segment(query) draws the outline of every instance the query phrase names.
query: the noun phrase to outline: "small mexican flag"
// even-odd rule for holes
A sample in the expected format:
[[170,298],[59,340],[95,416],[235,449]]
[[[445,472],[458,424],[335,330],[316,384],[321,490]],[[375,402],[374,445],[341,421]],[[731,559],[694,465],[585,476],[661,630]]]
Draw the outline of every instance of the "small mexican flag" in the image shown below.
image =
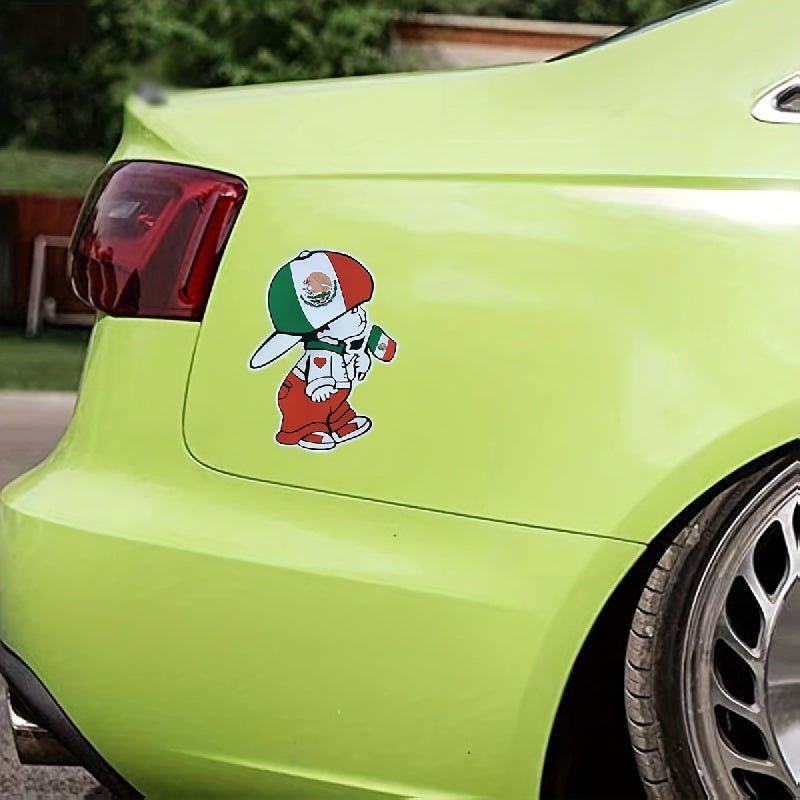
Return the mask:
[[390,337],[378,325],[373,325],[370,332],[367,343],[367,349],[378,359],[385,362],[390,362],[395,355],[397,348],[397,342]]

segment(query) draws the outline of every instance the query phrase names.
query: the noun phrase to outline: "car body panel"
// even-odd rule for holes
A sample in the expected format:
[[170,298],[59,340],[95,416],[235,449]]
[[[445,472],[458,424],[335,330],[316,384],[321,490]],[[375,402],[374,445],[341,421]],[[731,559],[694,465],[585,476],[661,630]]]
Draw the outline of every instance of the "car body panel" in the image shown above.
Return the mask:
[[[765,125],[749,115],[760,94],[800,67],[795,35],[800,9],[792,0],[730,0],[679,21],[556,64],[172,95],[159,107],[131,100],[116,160],[144,158],[195,164],[242,175],[250,189],[225,253],[203,323],[103,318],[95,329],[75,418],[52,458],[4,491],[0,505],[0,639],[25,661],[100,753],[148,798],[480,798],[527,800],[537,796],[552,723],[571,667],[606,601],[654,538],[709,488],[768,451],[796,439],[800,414],[800,316],[794,289],[800,228],[800,159],[796,126]],[[251,373],[247,358],[271,329],[263,302],[267,282],[280,265],[306,247],[345,250],[365,260],[377,281],[369,314],[399,342],[398,356],[357,389],[356,400],[376,421],[368,435],[324,456],[277,447],[275,393],[290,360]]]
[[[695,463],[711,466],[710,478],[796,436],[800,417],[800,315],[787,288],[796,278],[800,248],[800,191],[757,182],[711,188],[702,180],[667,186],[557,185],[448,180],[422,187],[412,180],[292,180],[270,187],[254,181],[199,335],[187,397],[185,431],[188,448],[203,463],[233,474],[468,515],[633,539],[650,539],[676,512],[671,491],[658,519],[637,519],[637,512],[677,473],[692,498],[705,488],[688,484]],[[264,308],[265,286],[275,266],[288,259],[310,238],[315,245],[329,242],[364,259],[377,279],[369,315],[399,342],[393,364],[377,364],[351,395],[353,407],[373,418],[375,428],[366,436],[322,455],[274,443],[280,420],[275,396],[300,347],[257,373],[247,369],[249,355],[272,328]],[[275,223],[266,243],[260,219]]]
[[130,157],[153,157],[154,150],[249,177],[411,176],[415,178],[478,175],[519,177],[555,176],[800,177],[796,153],[796,127],[759,123],[750,116],[753,106],[767,89],[800,70],[794,34],[800,12],[794,0],[728,0],[668,24],[557,62],[472,69],[167,93],[164,104],[150,105],[138,97],[129,100],[131,140],[123,142]]
[[0,637],[33,668],[87,738],[147,798],[219,796],[303,798],[317,797],[524,798],[535,796],[550,726],[569,668],[600,607],[641,551],[640,545],[343,498],[235,478],[203,467],[186,453],[179,425],[186,370],[197,328],[190,323],[103,319],[96,328],[82,393],[69,433],[49,462],[5,491],[0,538]]
[[[215,125],[231,130],[235,143],[222,164],[246,177],[250,188],[202,325],[187,395],[185,430],[188,448],[202,463],[230,474],[485,518],[647,541],[683,507],[736,467],[796,437],[800,415],[800,319],[793,293],[800,242],[800,161],[796,126],[765,125],[749,113],[763,89],[799,67],[792,24],[798,6],[732,0],[644,34],[557,63],[440,75],[333,83],[312,93],[307,85],[178,96],[174,108],[134,111],[196,157],[216,142]],[[256,374],[246,366],[253,349],[273,330],[265,307],[266,286],[276,269],[303,249],[344,250],[367,263],[377,284],[369,315],[400,343],[396,361],[353,390],[353,406],[374,420],[370,434],[322,456],[274,443],[280,419],[275,397],[298,349]],[[648,81],[628,65],[647,63]],[[193,128],[204,131],[195,147],[187,137]]]

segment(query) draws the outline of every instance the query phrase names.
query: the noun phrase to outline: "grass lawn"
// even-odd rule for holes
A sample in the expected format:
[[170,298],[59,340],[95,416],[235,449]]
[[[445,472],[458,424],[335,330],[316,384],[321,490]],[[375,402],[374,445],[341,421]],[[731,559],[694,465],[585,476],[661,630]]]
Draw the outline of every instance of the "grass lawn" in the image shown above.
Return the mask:
[[77,389],[90,333],[88,329],[45,328],[38,337],[29,339],[16,329],[0,328],[0,389],[73,391]]
[[81,197],[85,194],[96,174],[103,168],[105,161],[102,157],[91,155],[81,155],[15,148],[0,148],[0,192],[24,192],[58,194]]

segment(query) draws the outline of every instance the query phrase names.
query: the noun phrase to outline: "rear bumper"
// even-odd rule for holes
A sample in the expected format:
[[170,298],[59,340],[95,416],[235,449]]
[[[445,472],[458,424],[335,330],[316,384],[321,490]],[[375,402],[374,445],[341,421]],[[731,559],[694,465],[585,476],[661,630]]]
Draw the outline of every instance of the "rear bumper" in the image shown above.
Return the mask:
[[[329,797],[333,800],[386,800],[411,796],[511,800],[538,796],[538,781],[556,709],[574,659],[598,611],[642,549],[629,543],[463,518],[269,486],[204,471],[187,459],[187,470],[196,470],[196,488],[156,486],[140,477],[64,467],[57,459],[13,487],[0,506],[0,638],[29,664],[83,734],[111,764],[148,798]],[[83,750],[75,755],[91,766]]]
[[118,772],[148,798],[319,797],[341,800],[385,800],[408,797],[519,799],[538,796],[539,773],[561,693],[581,644],[607,597],[643,549],[636,544],[335,496],[238,478],[205,468],[189,455],[182,437],[181,412],[197,330],[192,324],[103,319],[97,327],[76,415],[64,440],[50,461],[8,487],[0,500],[0,640],[35,672],[73,724]]
[[9,711],[13,738],[21,763],[38,765],[83,766],[102,784],[123,800],[140,800],[143,796],[120,776],[81,733],[30,668],[4,644],[0,643],[0,671],[9,686]]

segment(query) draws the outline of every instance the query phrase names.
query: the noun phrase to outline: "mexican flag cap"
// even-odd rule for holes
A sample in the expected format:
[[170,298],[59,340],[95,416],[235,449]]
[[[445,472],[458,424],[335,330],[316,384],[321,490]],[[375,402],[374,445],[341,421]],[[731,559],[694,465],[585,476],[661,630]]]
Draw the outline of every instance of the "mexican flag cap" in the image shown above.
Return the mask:
[[303,336],[323,327],[346,312],[371,299],[374,286],[371,274],[358,260],[348,255],[332,251],[317,250],[313,251],[303,251],[277,271],[268,287],[267,298],[268,310],[277,333]]

